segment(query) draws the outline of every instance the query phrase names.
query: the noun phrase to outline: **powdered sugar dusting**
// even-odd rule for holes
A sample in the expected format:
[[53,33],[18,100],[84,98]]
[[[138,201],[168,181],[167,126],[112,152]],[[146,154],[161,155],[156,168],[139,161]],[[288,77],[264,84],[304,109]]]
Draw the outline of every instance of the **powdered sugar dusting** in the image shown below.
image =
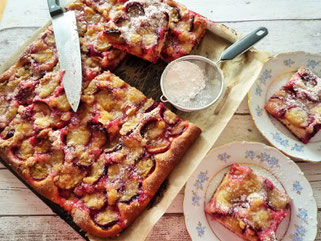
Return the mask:
[[121,36],[128,42],[135,41],[135,34],[142,36],[145,47],[151,47],[157,45],[159,33],[162,29],[168,29],[168,17],[171,7],[164,3],[156,0],[133,0],[127,2],[125,7],[131,4],[138,4],[142,6],[144,13],[142,14],[137,14],[130,16],[130,20],[118,28],[122,31]]
[[204,89],[206,85],[206,79],[203,71],[200,67],[195,64],[188,61],[180,61],[173,64],[168,71],[166,77],[166,81],[164,81],[164,86],[167,91],[168,96],[172,97],[173,101],[177,103],[184,103],[188,102],[196,97],[200,92],[200,91]]
[[301,78],[294,78],[295,83],[294,88],[294,90],[303,93],[308,96],[311,100],[315,101],[319,101],[320,100],[321,86],[321,79],[313,73],[310,69],[306,68],[300,68],[299,72],[297,73],[301,75]]

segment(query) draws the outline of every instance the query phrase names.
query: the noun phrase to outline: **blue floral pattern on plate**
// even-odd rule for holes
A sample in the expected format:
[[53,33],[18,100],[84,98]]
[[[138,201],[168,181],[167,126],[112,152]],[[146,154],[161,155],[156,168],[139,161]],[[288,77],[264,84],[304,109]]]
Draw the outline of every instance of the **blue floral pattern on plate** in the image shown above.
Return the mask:
[[220,159],[221,161],[228,162],[226,161],[230,158],[230,154],[229,156],[226,152],[218,155],[218,159]]
[[263,161],[267,163],[270,166],[276,167],[280,167],[279,165],[279,161],[276,157],[269,155],[268,154],[264,152],[265,153],[261,153],[258,157],[259,158]]
[[192,205],[194,206],[198,205],[197,206],[201,205],[199,203],[200,198],[197,192],[193,191],[192,192],[193,196],[192,197]]
[[299,152],[303,152],[305,150],[303,148],[305,147],[302,145],[295,144],[291,149],[291,150],[295,150]]
[[318,62],[314,60],[309,59],[307,63],[307,67],[312,68],[312,69],[316,67],[317,66],[319,62]]
[[297,215],[300,219],[306,223],[308,223],[308,219],[307,221],[308,216],[308,212],[307,210],[302,208],[298,208],[298,215]]
[[256,155],[254,151],[246,151],[246,155],[245,158],[248,158],[252,160],[256,157]]
[[271,69],[267,70],[268,69],[264,70],[262,74],[259,78],[260,83],[265,84],[266,84],[266,81],[272,77],[271,72],[272,74],[272,70]]
[[206,169],[206,172],[200,172],[196,181],[194,184],[194,185],[198,191],[198,189],[203,189],[203,183],[208,180],[207,174],[208,176],[208,172]]
[[291,59],[288,59],[284,60],[283,64],[284,62],[284,66],[285,65],[289,67],[291,67],[295,62]]
[[256,95],[261,96],[262,92],[262,90],[260,86],[258,84],[256,90]]
[[295,181],[293,184],[293,192],[294,190],[297,194],[301,195],[301,190],[302,192],[303,188],[301,185],[299,181]]
[[263,109],[258,106],[257,106],[256,110],[255,108],[257,116],[261,117],[263,113]]
[[[273,140],[278,143],[285,147],[289,147],[290,146],[289,144],[289,140],[284,138],[284,137],[281,136],[279,132],[273,132],[275,133],[271,133]],[[292,150],[299,152],[304,152],[304,146],[302,145],[300,145],[296,143],[291,147],[291,151]]]
[[271,133],[273,137],[273,138],[276,142],[281,144],[281,145],[286,147],[290,144],[288,144],[288,140],[283,139],[278,132],[274,132],[276,133]]
[[199,237],[202,237],[204,235],[205,229],[206,227],[202,225],[203,224],[199,221],[197,226],[196,229]]
[[306,233],[306,229],[302,226],[297,226],[296,229],[295,233],[292,236],[291,234],[292,238],[292,241],[304,241],[304,238]]

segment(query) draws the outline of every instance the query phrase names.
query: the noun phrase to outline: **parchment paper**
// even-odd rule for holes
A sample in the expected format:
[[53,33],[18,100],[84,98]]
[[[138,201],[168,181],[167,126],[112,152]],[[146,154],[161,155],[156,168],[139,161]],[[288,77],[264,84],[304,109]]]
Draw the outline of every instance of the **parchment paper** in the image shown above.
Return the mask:
[[[261,52],[253,49],[231,61],[220,64],[225,77],[225,86],[223,94],[220,100],[212,106],[204,110],[195,112],[188,112],[176,111],[183,119],[187,119],[196,124],[203,130],[202,134],[185,155],[178,166],[177,165],[168,178],[168,185],[160,202],[150,209],[144,211],[131,226],[126,229],[118,238],[111,240],[144,240],[152,228],[165,212],[173,200],[206,154],[211,148],[231,118],[246,94],[258,76],[265,62],[267,61],[269,54],[265,52]],[[160,76],[166,64],[162,63],[154,65],[132,57],[123,62],[115,72],[117,74],[127,82],[144,92],[144,94],[158,100],[161,95],[159,84]],[[233,42],[240,38],[234,30],[230,29],[223,25],[209,22],[207,33],[199,46],[191,53],[204,56],[213,60],[217,60],[222,52]],[[90,240],[95,241],[110,240],[105,238],[98,238],[88,234]],[[171,105],[166,106],[173,109]]]
[[[109,239],[105,238],[100,238],[87,234],[89,239],[93,241],[110,240],[144,240],[150,231],[156,223],[166,211],[168,207],[206,154],[214,144],[226,125],[233,115],[249,89],[258,76],[265,62],[266,62],[270,54],[252,49],[244,54],[232,60],[221,64],[225,79],[223,95],[216,104],[204,110],[195,112],[185,113],[180,111],[176,111],[172,106],[166,105],[180,115],[183,119],[187,119],[199,126],[203,130],[202,134],[185,155],[179,164],[173,171],[168,178],[168,184],[159,202],[151,208],[144,211],[131,226],[126,229],[118,238]],[[161,91],[159,85],[160,75],[167,64],[160,62],[155,65],[146,61],[141,60],[133,56],[128,56],[114,72],[131,85],[136,87],[140,90],[147,96],[158,100],[161,95]],[[201,55],[209,58],[213,60],[217,60],[222,52],[233,42],[240,38],[234,30],[230,29],[223,25],[209,22],[207,32],[204,38],[198,47],[193,50],[193,54]],[[36,38],[41,30],[40,30],[20,49],[4,64],[0,67],[0,74],[13,64],[18,58],[24,48]]]

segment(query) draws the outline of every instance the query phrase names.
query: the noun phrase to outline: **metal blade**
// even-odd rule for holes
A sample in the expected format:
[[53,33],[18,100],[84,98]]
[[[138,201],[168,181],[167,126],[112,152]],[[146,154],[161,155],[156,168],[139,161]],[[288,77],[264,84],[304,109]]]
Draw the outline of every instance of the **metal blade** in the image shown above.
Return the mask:
[[69,11],[53,18],[52,20],[56,44],[60,65],[60,69],[65,71],[63,78],[63,82],[66,95],[69,103],[74,111],[76,112],[78,108],[80,102],[82,83],[82,76],[81,59],[79,38],[77,28],[75,14],[73,11]]

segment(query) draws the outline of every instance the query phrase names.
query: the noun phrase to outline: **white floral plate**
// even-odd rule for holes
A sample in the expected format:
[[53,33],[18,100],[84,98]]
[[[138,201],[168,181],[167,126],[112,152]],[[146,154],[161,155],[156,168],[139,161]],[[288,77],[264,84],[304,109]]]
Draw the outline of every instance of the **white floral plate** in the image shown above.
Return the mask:
[[260,143],[241,142],[243,143],[234,142],[214,149],[208,153],[186,184],[183,207],[184,211],[186,227],[193,241],[208,241],[212,240],[231,241],[242,241],[239,237],[225,228],[217,222],[212,220],[205,212],[204,208],[211,198],[214,192],[220,183],[224,175],[232,164],[237,163],[251,167],[255,173],[267,177],[281,190],[286,191],[292,200],[290,215],[282,221],[277,231],[278,240],[287,241],[311,241],[315,239],[317,231],[317,209],[316,202],[313,196],[312,188],[300,169],[293,161],[276,149]]
[[308,144],[304,144],[300,141],[286,128],[277,120],[268,114],[264,108],[264,106],[268,99],[278,90],[288,82],[293,74],[298,70],[300,66],[305,66],[311,68],[313,72],[320,76],[321,76],[321,55],[302,52],[291,52],[277,55],[268,61],[264,66],[258,78],[248,93],[249,107],[252,117],[257,128],[268,141],[274,146],[286,154],[293,157],[312,162],[321,162],[321,131],[316,134],[310,141]]

